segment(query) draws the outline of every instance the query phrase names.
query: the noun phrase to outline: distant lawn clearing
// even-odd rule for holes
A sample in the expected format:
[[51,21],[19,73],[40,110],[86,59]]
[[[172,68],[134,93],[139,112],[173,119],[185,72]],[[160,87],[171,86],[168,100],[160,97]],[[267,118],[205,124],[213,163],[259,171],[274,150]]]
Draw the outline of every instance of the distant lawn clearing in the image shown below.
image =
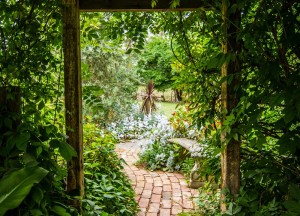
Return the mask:
[[173,117],[172,116],[172,115],[176,109],[176,107],[178,104],[179,103],[167,102],[156,102],[156,103],[158,110],[155,112],[160,113],[167,116],[167,118]]

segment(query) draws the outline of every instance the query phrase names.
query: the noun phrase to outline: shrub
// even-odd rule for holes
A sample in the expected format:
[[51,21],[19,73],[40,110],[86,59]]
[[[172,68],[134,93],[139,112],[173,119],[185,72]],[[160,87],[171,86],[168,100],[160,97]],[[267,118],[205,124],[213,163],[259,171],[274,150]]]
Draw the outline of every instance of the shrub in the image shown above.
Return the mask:
[[[83,206],[85,210],[85,215],[135,215],[138,209],[137,204],[135,201],[135,194],[127,177],[122,171],[123,167],[123,164],[114,150],[115,146],[116,140],[111,134],[98,131],[95,125],[92,126],[88,124],[84,128],[89,131],[88,136],[90,137],[85,137],[85,141],[89,141],[89,143],[85,142],[84,145],[85,149],[84,153],[85,163],[84,161],[85,171],[85,182],[86,198],[83,202]],[[94,133],[91,133],[91,128],[95,128]]]

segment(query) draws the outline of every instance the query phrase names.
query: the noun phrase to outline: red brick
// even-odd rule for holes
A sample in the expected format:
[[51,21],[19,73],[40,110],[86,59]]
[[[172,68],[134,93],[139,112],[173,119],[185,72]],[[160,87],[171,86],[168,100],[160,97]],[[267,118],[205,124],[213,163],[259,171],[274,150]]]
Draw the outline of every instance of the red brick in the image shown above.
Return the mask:
[[146,216],[157,216],[157,213],[147,213]]
[[159,175],[155,172],[149,172],[149,174],[153,177],[158,177]]
[[175,203],[181,205],[182,205],[182,197],[173,197],[172,199],[174,204]]
[[144,180],[144,176],[142,175],[137,175],[136,178],[137,181],[143,181]]
[[143,188],[141,187],[137,188],[135,188],[135,192],[137,195],[141,195],[143,190]]
[[150,199],[145,198],[141,198],[139,202],[139,207],[143,208],[147,208],[149,203]]
[[182,204],[183,208],[188,209],[193,209],[193,202],[189,200],[184,199],[182,200],[183,206]]
[[185,179],[184,175],[183,175],[180,173],[174,173],[174,177],[175,176],[180,179]]
[[160,181],[154,181],[154,186],[159,187],[159,186],[163,186],[162,181],[158,180]]
[[163,216],[170,216],[171,214],[171,210],[169,209],[160,209],[160,214],[158,215]]
[[163,197],[163,200],[170,200],[171,198],[171,192],[164,192],[162,193]]
[[146,183],[153,183],[154,182],[152,178],[153,177],[145,177]]
[[172,183],[176,183],[179,182],[178,178],[176,177],[170,176],[169,178]]
[[172,183],[172,189],[180,189],[180,184],[178,183]]
[[162,181],[163,185],[170,185],[171,183],[172,182],[168,179],[163,179]]
[[146,182],[144,189],[148,190],[152,190],[153,186],[153,184],[152,183],[148,183]]
[[153,190],[153,194],[161,194],[162,192],[162,187],[154,187]]
[[160,203],[161,197],[161,195],[159,194],[152,194],[151,201],[151,202],[156,203]]
[[137,183],[136,187],[140,187],[144,188],[145,182],[144,181],[141,181],[137,182]]
[[181,191],[172,191],[172,193],[173,197],[177,197],[182,196],[182,195]]
[[143,192],[141,196],[142,198],[146,198],[150,199],[151,197],[152,191],[150,190],[143,190]]
[[158,213],[159,211],[159,205],[161,204],[157,203],[150,203],[148,212],[153,213]]
[[171,185],[164,185],[163,187],[163,191],[172,191]]
[[171,204],[172,206],[171,201],[172,200],[162,200],[162,208],[168,209],[171,208]]
[[171,212],[172,214],[176,215],[182,212],[182,207],[178,205],[179,206],[175,205],[177,206],[173,206]]
[[138,212],[137,216],[146,216],[146,212],[140,212],[142,211]]
[[146,213],[147,209],[145,208],[140,208],[140,210],[137,215],[138,216],[146,216]]

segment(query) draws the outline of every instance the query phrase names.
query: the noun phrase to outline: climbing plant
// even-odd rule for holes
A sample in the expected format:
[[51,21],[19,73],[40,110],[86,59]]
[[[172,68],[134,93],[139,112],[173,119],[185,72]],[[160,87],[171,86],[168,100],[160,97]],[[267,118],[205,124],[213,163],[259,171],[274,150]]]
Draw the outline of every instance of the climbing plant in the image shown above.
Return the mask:
[[0,177],[1,181],[0,192],[0,215],[47,215],[60,214],[69,215],[72,208],[65,205],[68,197],[64,190],[64,179],[66,175],[65,163],[77,154],[66,142],[63,130],[63,112],[61,97],[62,90],[61,75],[62,70],[60,1],[45,1],[34,0],[32,1],[0,1],[0,76],[1,100],[6,97],[1,105],[0,118]]

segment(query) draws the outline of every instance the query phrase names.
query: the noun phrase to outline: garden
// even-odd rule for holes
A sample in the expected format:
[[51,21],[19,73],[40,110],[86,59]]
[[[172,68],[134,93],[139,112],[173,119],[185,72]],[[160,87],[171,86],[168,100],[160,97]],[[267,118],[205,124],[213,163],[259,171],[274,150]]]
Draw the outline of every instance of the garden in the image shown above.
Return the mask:
[[[162,0],[149,0],[151,6],[143,11],[133,8],[136,12],[113,12],[116,8],[99,13],[81,12],[77,30],[80,35],[80,46],[72,51],[80,53],[77,85],[66,75],[68,70],[73,70],[66,61],[71,54],[67,51],[66,31],[71,26],[66,24],[66,12],[71,5],[81,2],[78,7],[84,7],[82,1],[53,0],[47,1],[0,0],[0,216],[81,215],[119,215],[130,216],[137,215],[139,210],[135,192],[128,177],[124,172],[125,162],[116,152],[116,144],[134,139],[143,140],[136,165],[151,171],[178,172],[184,174],[188,180],[192,170],[203,183],[199,189],[198,207],[195,212],[184,212],[181,216],[196,215],[252,215],[261,216],[278,215],[295,216],[300,214],[300,51],[300,3],[295,0],[262,0],[198,1],[202,4],[196,8],[183,8],[189,1],[169,0],[166,8],[160,9]],[[171,138],[187,138],[198,143],[188,153],[179,145],[169,143]],[[72,133],[77,133],[76,145],[82,141],[82,156],[74,146]],[[82,128],[70,128],[68,123],[78,121]],[[79,113],[68,110],[69,104],[78,106]],[[72,101],[73,95],[80,95],[79,103]],[[74,91],[71,95],[67,85],[73,86]],[[193,171],[194,164],[200,165]],[[147,12],[154,9],[160,12]]]

